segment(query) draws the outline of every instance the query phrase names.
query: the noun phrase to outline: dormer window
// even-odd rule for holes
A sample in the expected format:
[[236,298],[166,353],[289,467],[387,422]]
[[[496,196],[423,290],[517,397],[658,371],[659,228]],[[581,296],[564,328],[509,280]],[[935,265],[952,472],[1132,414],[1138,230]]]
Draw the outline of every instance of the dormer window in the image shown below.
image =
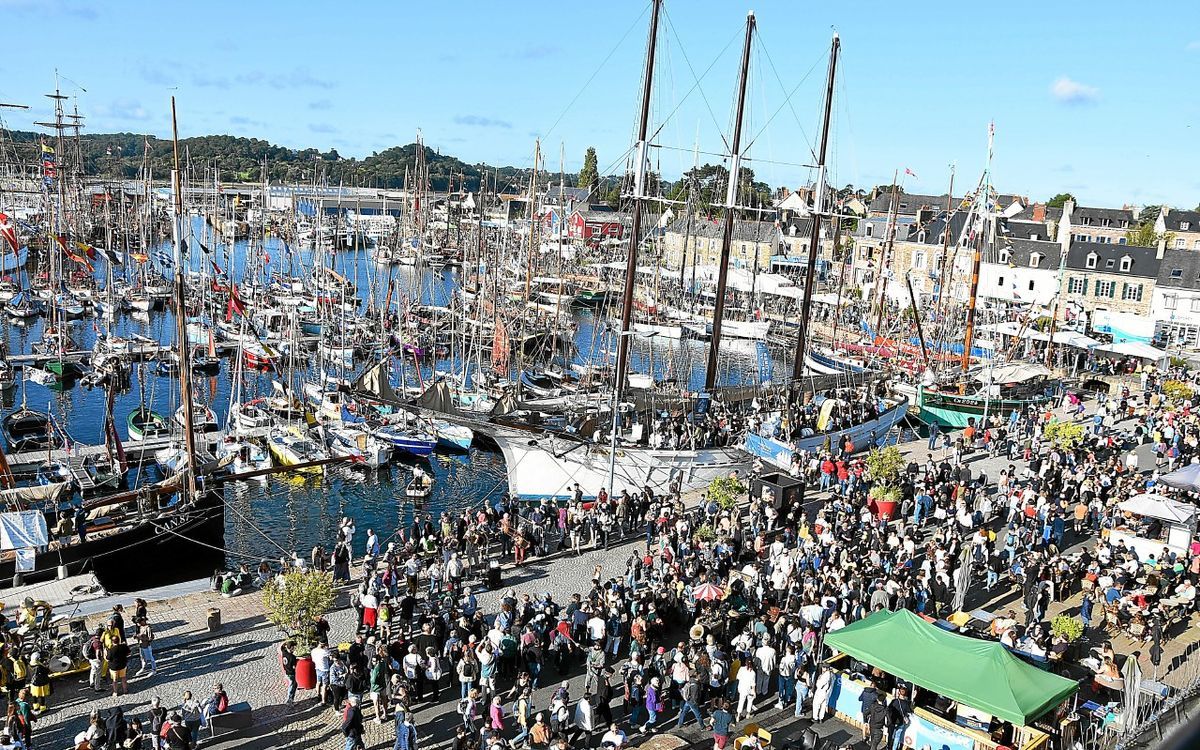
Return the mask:
[[1171,279],[1182,279],[1183,275],[1183,269],[1175,268],[1177,269],[1172,269],[1170,276]]
[[1132,263],[1130,256],[1125,256],[1121,258],[1120,269],[1121,272],[1126,272],[1130,271]]
[[1008,263],[1010,257],[1009,252],[1007,248],[1004,248],[999,251],[999,263],[1004,264]]
[[1039,267],[1042,256],[1040,253],[1035,252],[1030,254],[1029,266],[1035,268]]
[[926,234],[924,230],[923,230],[918,233],[918,243],[925,243],[926,238]]
[[1106,260],[1105,268],[1110,269],[1114,268],[1115,264],[1115,260],[1110,258]]
[[1086,259],[1085,263],[1085,267],[1089,269],[1094,269],[1097,267],[1098,257],[1097,253],[1089,253]]
[[1181,231],[1189,231],[1190,227],[1190,222],[1182,221],[1179,227]]
[[1039,238],[1038,234],[1035,232],[1030,234],[1029,239],[1032,240],[1038,240]]

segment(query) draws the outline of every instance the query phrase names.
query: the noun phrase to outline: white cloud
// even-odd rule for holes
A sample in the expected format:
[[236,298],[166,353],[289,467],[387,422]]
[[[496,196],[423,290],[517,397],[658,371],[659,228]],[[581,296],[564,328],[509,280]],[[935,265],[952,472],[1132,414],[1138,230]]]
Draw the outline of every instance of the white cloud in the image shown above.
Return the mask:
[[1066,104],[1075,105],[1093,103],[1099,98],[1099,89],[1076,81],[1066,76],[1062,76],[1051,85],[1050,90],[1055,99]]

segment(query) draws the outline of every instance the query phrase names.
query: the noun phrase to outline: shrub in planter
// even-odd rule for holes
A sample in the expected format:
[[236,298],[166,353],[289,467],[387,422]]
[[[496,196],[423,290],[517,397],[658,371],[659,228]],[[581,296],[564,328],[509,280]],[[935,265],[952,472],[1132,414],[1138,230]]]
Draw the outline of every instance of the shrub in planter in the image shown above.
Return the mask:
[[734,510],[748,489],[738,480],[731,477],[720,477],[711,481],[707,490],[708,499],[715,501],[722,510]]

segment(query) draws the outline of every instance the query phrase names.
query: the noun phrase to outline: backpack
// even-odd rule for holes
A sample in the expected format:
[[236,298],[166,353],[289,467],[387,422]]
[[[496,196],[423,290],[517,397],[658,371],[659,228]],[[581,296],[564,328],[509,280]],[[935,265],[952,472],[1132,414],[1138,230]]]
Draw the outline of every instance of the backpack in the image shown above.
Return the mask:
[[217,705],[217,713],[225,713],[228,709],[228,699],[225,694],[221,694],[218,700]]

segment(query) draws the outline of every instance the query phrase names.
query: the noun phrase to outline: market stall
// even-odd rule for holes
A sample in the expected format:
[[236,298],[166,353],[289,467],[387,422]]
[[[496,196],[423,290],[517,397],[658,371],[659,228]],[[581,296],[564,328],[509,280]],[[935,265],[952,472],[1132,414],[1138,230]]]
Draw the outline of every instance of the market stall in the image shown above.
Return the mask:
[[1156,559],[1161,558],[1165,548],[1186,558],[1195,535],[1197,526],[1197,507],[1151,493],[1134,496],[1118,505],[1118,515],[1110,532],[1109,539],[1114,546],[1124,541],[1125,546],[1136,551],[1139,560],[1144,561],[1152,556]]
[[976,639],[952,633],[927,622],[908,610],[880,611],[826,636],[824,644],[842,653],[838,658],[840,670],[829,704],[845,721],[862,725],[861,693],[871,684],[859,677],[863,670],[851,668],[854,659],[895,679],[911,683],[914,688],[914,712],[905,734],[905,747],[929,746],[957,750],[991,750],[1001,745],[1027,750],[1043,747],[1050,735],[1033,723],[1047,720],[1076,691],[1078,683],[1024,663],[998,642]]

